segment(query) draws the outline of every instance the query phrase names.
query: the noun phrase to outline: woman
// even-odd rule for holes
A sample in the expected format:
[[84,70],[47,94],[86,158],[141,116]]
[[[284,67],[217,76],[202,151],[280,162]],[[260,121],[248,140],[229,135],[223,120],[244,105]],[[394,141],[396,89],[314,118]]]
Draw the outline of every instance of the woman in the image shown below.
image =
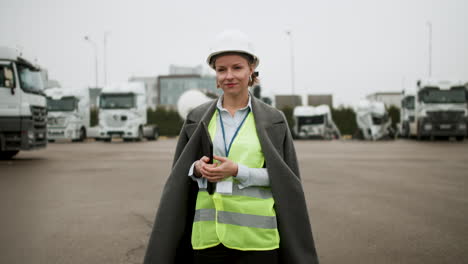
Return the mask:
[[[226,31],[219,35],[206,62],[216,71],[217,86],[225,92],[219,99],[202,105],[191,111],[187,117],[179,137],[172,172],[166,183],[145,257],[145,263],[188,263],[222,263],[252,263],[260,261],[271,263],[318,263],[293,143],[287,123],[282,113],[251,96],[247,88],[256,82],[255,69],[260,62],[246,36],[236,31]],[[208,130],[213,142],[215,164],[209,164],[209,158],[202,156],[200,141],[203,131],[203,123],[208,124]],[[208,182],[216,184],[215,192],[211,195],[207,190]]]

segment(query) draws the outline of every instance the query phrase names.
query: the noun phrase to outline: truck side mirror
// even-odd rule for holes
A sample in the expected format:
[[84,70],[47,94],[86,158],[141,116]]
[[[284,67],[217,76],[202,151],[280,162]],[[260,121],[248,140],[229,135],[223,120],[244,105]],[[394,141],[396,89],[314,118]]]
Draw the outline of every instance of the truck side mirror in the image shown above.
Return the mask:
[[8,67],[4,67],[3,70],[4,79],[4,83],[2,84],[4,87],[14,89],[14,82],[13,71]]

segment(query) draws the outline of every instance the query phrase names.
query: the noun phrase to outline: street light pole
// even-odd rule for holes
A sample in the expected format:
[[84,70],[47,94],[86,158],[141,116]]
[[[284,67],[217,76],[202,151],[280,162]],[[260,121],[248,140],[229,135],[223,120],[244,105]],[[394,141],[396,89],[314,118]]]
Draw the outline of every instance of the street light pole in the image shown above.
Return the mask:
[[287,30],[286,33],[289,37],[290,41],[290,47],[291,65],[291,79],[292,95],[296,94],[295,93],[295,80],[294,61],[294,56],[293,43],[292,32],[291,30]]
[[432,24],[429,20],[427,23],[428,29],[428,74],[430,78],[432,74]]
[[104,49],[103,53],[104,59],[103,57],[104,73],[104,86],[108,85],[107,84],[107,38],[110,33],[111,32],[107,31],[104,34]]
[[90,36],[85,36],[84,39],[92,44],[94,48],[95,62],[95,88],[99,87],[98,86],[98,67],[97,50],[97,44],[88,37]]

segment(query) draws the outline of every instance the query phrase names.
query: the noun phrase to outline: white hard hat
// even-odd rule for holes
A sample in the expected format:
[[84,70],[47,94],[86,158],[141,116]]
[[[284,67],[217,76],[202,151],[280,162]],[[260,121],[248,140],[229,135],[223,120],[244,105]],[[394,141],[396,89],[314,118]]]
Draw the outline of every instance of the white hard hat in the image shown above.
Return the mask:
[[230,52],[234,52],[243,53],[252,56],[253,60],[253,65],[254,70],[259,64],[259,58],[255,54],[253,50],[253,46],[249,39],[247,35],[240,31],[236,30],[227,30],[222,32],[216,37],[212,47],[210,50],[210,54],[207,58],[207,62],[210,67],[214,69],[214,61],[211,61],[213,57],[220,54]]

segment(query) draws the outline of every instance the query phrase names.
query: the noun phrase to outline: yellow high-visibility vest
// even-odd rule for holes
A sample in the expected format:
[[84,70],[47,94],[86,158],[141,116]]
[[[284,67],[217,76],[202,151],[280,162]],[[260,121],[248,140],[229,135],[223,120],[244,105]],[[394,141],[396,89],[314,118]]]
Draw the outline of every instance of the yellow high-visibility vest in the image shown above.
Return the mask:
[[[279,237],[272,193],[269,187],[252,186],[240,189],[234,176],[223,180],[233,182],[232,194],[216,193],[209,195],[206,189],[200,189],[198,193],[192,232],[192,249],[204,249],[216,246],[221,243],[228,248],[240,250],[271,250],[279,248]],[[232,161],[242,164],[250,168],[262,168],[264,164],[264,157],[257,133],[253,113],[250,112],[239,131],[232,144],[228,157]],[[215,137],[218,114],[216,110],[208,126],[211,139]]]

